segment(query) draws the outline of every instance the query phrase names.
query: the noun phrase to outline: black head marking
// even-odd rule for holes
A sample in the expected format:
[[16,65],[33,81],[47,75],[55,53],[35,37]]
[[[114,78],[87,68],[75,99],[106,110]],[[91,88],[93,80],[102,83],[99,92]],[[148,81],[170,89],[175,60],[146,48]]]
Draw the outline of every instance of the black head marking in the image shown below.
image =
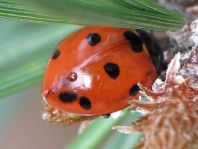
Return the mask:
[[77,99],[77,95],[75,93],[66,91],[59,94],[59,96],[60,101],[61,101],[65,103],[73,102],[73,101]]
[[141,52],[143,49],[143,43],[142,39],[133,32],[131,31],[128,31],[124,32],[124,37],[130,42],[132,50],[136,52]]
[[80,103],[80,105],[83,109],[87,110],[91,109],[91,103],[89,99],[87,97],[83,96],[81,97],[80,98],[79,105]]
[[99,34],[97,33],[90,33],[87,37],[88,43],[89,45],[94,46],[100,42],[101,40],[101,38]]
[[106,63],[104,66],[104,69],[105,71],[108,75],[109,76],[114,79],[116,79],[119,75],[120,72],[119,67],[117,64],[109,62],[110,63]]
[[153,36],[149,34],[145,31],[141,30],[136,30],[143,40],[145,44],[151,58],[153,63],[156,68],[159,74],[160,72],[163,68],[162,69],[163,65],[163,56],[161,48],[156,41],[157,41]]
[[162,70],[166,71],[168,68],[168,63],[164,62],[163,64],[162,62]]
[[53,60],[58,58],[59,54],[60,56],[60,52],[57,48],[52,55],[52,57],[51,57]]
[[131,96],[135,96],[139,91],[140,89],[138,85],[136,84],[134,85],[133,85],[129,91],[129,95]]

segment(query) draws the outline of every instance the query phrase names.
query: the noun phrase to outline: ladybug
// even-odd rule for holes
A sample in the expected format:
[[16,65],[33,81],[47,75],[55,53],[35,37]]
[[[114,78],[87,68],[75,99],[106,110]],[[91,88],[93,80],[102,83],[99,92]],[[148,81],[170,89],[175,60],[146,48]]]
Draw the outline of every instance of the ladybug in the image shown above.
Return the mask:
[[132,100],[136,98],[140,89],[137,83],[141,83],[145,87],[150,88],[157,76],[162,62],[162,54],[159,47],[153,39],[145,31],[103,26],[89,26],[81,29],[67,37],[59,44],[49,60],[46,68],[42,88],[42,93],[47,103],[60,110],[70,113],[90,116],[105,115],[122,109],[129,106],[128,100]]

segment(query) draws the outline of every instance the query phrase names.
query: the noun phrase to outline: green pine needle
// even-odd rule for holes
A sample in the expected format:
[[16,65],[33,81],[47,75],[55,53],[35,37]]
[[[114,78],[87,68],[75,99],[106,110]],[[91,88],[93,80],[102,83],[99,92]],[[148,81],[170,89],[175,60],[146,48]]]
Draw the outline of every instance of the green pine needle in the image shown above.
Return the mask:
[[0,17],[3,18],[16,20],[29,22],[36,23],[48,23],[52,22],[59,23],[63,23],[66,21],[60,20],[59,20],[52,18],[49,16],[26,9],[21,6],[11,2],[7,1],[0,1]]
[[184,17],[178,12],[170,10],[158,5],[150,0],[87,0],[50,0],[47,1],[43,0],[14,0],[14,2],[0,1],[0,17],[9,19],[13,19],[26,21],[40,23],[52,23],[50,22],[59,23],[63,23],[86,24],[84,25],[91,24],[104,25],[124,27],[133,28],[156,29],[166,30],[171,29],[176,29],[184,25]]

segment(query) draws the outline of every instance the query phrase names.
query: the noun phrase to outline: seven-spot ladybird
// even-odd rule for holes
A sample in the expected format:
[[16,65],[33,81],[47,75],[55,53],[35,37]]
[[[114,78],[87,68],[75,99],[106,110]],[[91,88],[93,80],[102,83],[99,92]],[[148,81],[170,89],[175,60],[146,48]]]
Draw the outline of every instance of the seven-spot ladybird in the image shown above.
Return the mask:
[[89,26],[79,30],[67,37],[62,41],[49,59],[48,65],[47,65],[43,82],[43,95],[47,103],[55,107],[60,110],[71,113],[85,115],[104,115],[123,109],[129,105],[128,101],[137,98],[139,86],[136,84],[140,82],[145,87],[150,88],[157,76],[157,71],[159,70],[162,59],[162,55],[159,48],[152,38],[145,32],[138,30],[134,30],[121,28],[98,26]]

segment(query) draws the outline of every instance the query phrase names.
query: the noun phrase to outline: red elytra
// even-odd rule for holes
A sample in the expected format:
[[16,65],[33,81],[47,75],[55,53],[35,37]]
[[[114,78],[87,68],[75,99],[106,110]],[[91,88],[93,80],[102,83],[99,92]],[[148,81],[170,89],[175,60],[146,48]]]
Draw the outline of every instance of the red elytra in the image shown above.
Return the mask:
[[49,60],[45,73],[43,83],[43,95],[47,102],[58,109],[66,112],[85,115],[102,115],[114,112],[122,109],[128,106],[128,101],[137,98],[137,94],[139,90],[137,83],[139,82],[144,86],[150,88],[157,76],[157,71],[152,61],[149,51],[144,43],[143,39],[138,34],[136,31],[122,28],[99,26],[88,26],[77,31],[64,39],[58,46],[56,50]]

